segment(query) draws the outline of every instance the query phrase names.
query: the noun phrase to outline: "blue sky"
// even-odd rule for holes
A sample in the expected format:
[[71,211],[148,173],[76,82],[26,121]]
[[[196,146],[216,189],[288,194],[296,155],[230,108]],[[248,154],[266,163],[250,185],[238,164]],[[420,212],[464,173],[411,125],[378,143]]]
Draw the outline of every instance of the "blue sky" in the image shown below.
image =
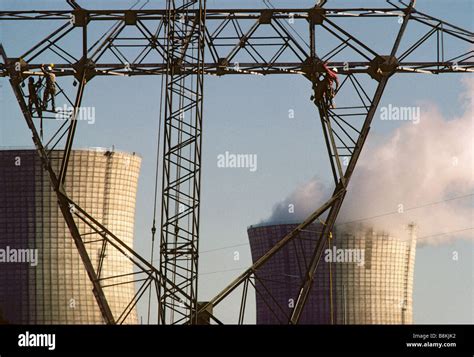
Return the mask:
[[[297,76],[258,77],[254,76],[230,76],[221,78],[205,77],[205,94],[201,231],[200,299],[205,300],[211,297],[251,262],[247,239],[246,228],[269,216],[275,203],[283,199],[297,187],[316,176],[329,184],[331,178],[318,117],[314,106],[309,100],[311,85],[305,78]],[[160,89],[159,77],[135,78],[95,78],[87,85],[82,106],[95,106],[96,119],[94,124],[80,123],[75,143],[76,147],[102,146],[137,152],[143,159],[137,203],[136,226],[136,249],[145,256],[149,256],[153,202],[155,159]],[[457,240],[449,244],[419,248],[416,257],[414,300],[414,323],[473,323],[473,242]],[[411,106],[423,101],[436,103],[445,117],[461,114],[455,104],[463,89],[460,75],[449,74],[442,76],[414,75],[398,75],[391,79],[382,99],[381,106],[389,104]],[[7,81],[0,79],[0,147],[31,146],[30,135]],[[22,26],[0,23],[0,38],[10,56],[18,55],[51,30],[50,25],[22,22]],[[436,2],[425,0],[417,0],[417,8],[467,29],[472,29],[473,4],[469,1]],[[225,151],[258,154],[258,169],[255,173],[247,170],[219,169],[216,164],[217,155]],[[21,1],[1,0],[0,9],[67,8],[62,1]],[[401,125],[411,125],[403,122],[383,122],[375,118],[369,142],[389,133]],[[388,29],[383,26],[376,32],[363,24],[353,30],[376,43],[388,42]],[[215,1],[208,1],[208,7],[265,7],[262,1]],[[374,6],[384,5],[382,1],[328,1],[334,7],[340,4]],[[272,1],[275,6],[310,7],[314,1]],[[109,1],[107,7],[129,7],[133,1]],[[87,8],[99,7],[100,1],[83,2]],[[460,259],[454,262],[451,257],[454,250],[460,252]],[[235,245],[240,246],[211,252],[205,251]],[[295,119],[288,118],[289,109],[294,110]],[[240,260],[234,261],[234,251],[240,252]]]

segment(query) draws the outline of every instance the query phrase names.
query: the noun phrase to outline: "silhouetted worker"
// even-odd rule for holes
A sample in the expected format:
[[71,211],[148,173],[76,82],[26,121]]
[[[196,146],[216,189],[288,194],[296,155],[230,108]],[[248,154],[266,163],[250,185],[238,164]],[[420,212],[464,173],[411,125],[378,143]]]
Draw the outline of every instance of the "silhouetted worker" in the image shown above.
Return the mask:
[[37,113],[41,116],[42,116],[42,112],[41,107],[39,103],[39,100],[37,92],[39,82],[37,83],[36,84],[33,77],[29,77],[28,83],[29,101],[29,109],[30,113],[32,113],[33,107],[34,104]]
[[55,109],[55,102],[56,86],[55,81],[56,83],[56,77],[54,73],[52,73],[52,67],[48,66],[46,71],[43,67],[42,69],[45,75],[46,83],[46,88],[44,89],[43,96],[43,110],[47,110],[48,103],[49,97],[51,97],[52,109],[50,110],[54,111]]
[[324,95],[325,88],[323,84],[323,81],[317,78],[315,82],[313,82],[313,89],[314,93],[311,97],[311,101],[312,99],[316,105],[322,103]]

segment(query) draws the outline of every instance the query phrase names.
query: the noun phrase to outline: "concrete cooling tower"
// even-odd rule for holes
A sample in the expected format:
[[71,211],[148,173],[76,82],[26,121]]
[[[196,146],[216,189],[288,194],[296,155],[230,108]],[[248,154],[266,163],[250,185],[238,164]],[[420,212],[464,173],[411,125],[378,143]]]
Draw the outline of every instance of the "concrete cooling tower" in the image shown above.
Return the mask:
[[[335,230],[332,238],[326,246],[317,269],[314,283],[300,320],[300,324],[412,324],[412,298],[416,240],[413,226],[408,230],[406,237],[392,237],[387,234],[374,232],[370,227],[359,225],[346,225],[344,229]],[[305,267],[309,261],[322,226],[315,223],[302,231],[295,242],[286,245],[261,268],[257,272],[256,288],[257,324],[278,324],[287,322],[297,297]],[[250,227],[248,231],[253,261],[255,262],[283,237],[297,227],[296,223]]]
[[[101,313],[92,292],[92,286],[60,210],[48,177],[43,170],[36,150],[0,150],[0,320],[14,324],[104,324]],[[135,202],[141,159],[134,154],[108,151],[104,149],[76,150],[72,152],[66,177],[65,190],[74,201],[131,247],[133,242]],[[103,289],[115,317],[119,315],[135,294],[134,284],[121,284]],[[128,274],[133,273],[132,264],[114,249],[106,249],[101,276]],[[96,234],[83,235],[89,242],[85,244],[92,262],[97,267],[102,245]],[[52,151],[53,169],[58,173],[63,151]],[[92,232],[82,221],[76,219],[80,233]],[[137,324],[137,314],[134,309],[125,323]],[[114,283],[124,282],[131,279],[124,277],[114,279]]]

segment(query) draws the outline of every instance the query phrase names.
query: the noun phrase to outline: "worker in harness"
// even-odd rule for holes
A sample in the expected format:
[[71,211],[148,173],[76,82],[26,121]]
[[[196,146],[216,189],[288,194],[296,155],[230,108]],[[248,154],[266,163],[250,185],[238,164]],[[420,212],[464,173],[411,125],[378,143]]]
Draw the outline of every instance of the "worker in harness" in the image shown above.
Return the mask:
[[39,115],[41,118],[42,114],[42,110],[41,107],[39,103],[39,100],[37,92],[40,82],[35,83],[35,81],[33,77],[29,77],[28,84],[28,107],[31,114],[33,110],[33,106],[35,107],[36,111]]
[[329,108],[335,108],[334,101],[335,94],[339,87],[339,82],[336,70],[332,70],[328,67],[326,63],[322,64],[324,70],[319,78],[318,78],[313,82],[313,86],[314,94],[311,98],[317,106],[319,104],[323,104]]
[[54,73],[52,73],[52,67],[53,65],[47,67],[47,69],[45,69],[42,65],[42,70],[45,76],[46,82],[46,86],[43,93],[43,110],[47,110],[48,102],[50,96],[51,98],[52,107],[51,111],[55,111],[55,106],[56,84],[56,77]]
[[326,73],[326,74],[323,80],[325,89],[324,93],[326,102],[327,105],[332,108],[335,108],[334,102],[334,98],[337,91],[339,87],[339,82],[338,77],[336,71],[338,69],[332,70],[328,67],[326,63],[323,63],[323,67]]

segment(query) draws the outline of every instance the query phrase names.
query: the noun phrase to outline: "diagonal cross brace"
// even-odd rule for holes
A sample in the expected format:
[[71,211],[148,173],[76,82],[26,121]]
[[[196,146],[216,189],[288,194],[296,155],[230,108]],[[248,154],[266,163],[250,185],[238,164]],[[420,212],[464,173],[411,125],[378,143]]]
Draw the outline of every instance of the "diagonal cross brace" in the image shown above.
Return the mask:
[[[93,287],[93,293],[107,325],[115,323],[113,315],[97,276],[96,272],[90,259],[71,211],[69,207],[69,203],[63,194],[63,185],[56,175],[50,164],[49,158],[40,138],[33,121],[27,105],[21,93],[20,86],[21,77],[15,72],[13,67],[9,65],[10,71],[10,83],[16,98],[20,106],[23,115],[32,134],[32,138],[44,168],[48,173],[58,201],[60,209],[75,243],[77,249]],[[0,52],[5,62],[8,66],[9,62],[4,50],[3,46],[0,45]]]
[[[346,194],[347,187],[369,132],[370,126],[388,80],[390,74],[386,74],[380,80],[374,95],[371,106],[365,120],[350,160],[347,169],[334,190],[333,197],[337,192],[342,192],[332,206],[316,245],[313,255],[304,280],[299,291],[298,297],[291,315],[289,324],[297,324],[300,318],[313,284],[313,280],[323,251],[326,238],[332,230]],[[415,4],[415,0],[411,0],[410,4],[406,10],[406,14],[394,44],[390,55],[392,58],[395,56],[409,21],[411,13]],[[332,151],[336,156],[336,161],[340,170],[340,161],[337,148],[333,146],[333,150],[327,150],[331,160]],[[322,104],[319,107],[320,112],[327,114],[327,108],[321,108]],[[333,133],[331,129],[328,132],[333,144],[334,142]],[[327,125],[331,122],[327,117]]]

